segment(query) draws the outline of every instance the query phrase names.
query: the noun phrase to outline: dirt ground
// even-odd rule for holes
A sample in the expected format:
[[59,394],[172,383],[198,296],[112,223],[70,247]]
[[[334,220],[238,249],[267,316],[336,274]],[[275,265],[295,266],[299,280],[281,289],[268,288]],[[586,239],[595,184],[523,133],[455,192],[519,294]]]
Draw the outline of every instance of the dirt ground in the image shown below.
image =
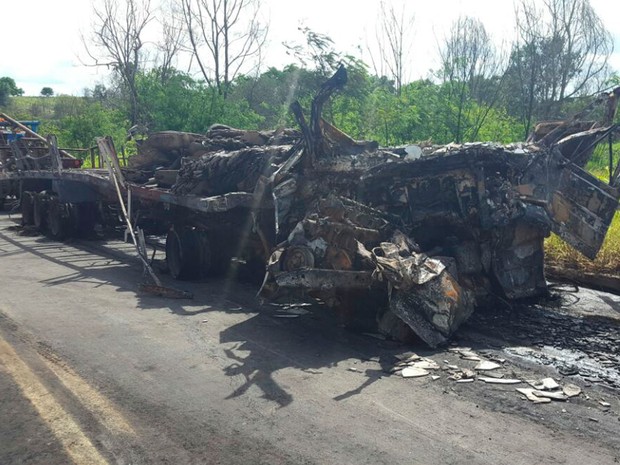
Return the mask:
[[[336,316],[319,307],[261,305],[255,298],[256,286],[228,279],[197,283],[167,283],[194,292],[194,300],[168,300],[136,292],[143,273],[129,246],[118,241],[74,241],[60,244],[36,235],[22,235],[8,215],[0,214],[0,464],[243,464],[247,463],[388,464],[611,464],[620,462],[620,358],[620,296],[558,285],[548,301],[515,306],[505,304],[476,312],[447,349],[435,350],[387,341],[363,330],[339,327]],[[537,404],[524,399],[514,388],[527,388],[529,384],[508,385],[455,381],[449,377],[463,369],[473,369],[479,361],[463,359],[457,350],[465,348],[502,366],[484,375],[530,380],[552,377],[561,385],[573,384],[581,388],[581,394],[568,400]],[[426,377],[406,379],[392,372],[396,364],[414,353],[436,362],[439,368]]]

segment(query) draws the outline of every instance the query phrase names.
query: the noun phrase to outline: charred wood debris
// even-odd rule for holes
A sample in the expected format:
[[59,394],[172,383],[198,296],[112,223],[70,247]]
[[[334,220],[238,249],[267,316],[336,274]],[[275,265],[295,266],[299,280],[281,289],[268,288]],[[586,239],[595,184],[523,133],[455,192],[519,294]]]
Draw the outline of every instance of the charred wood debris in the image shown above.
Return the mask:
[[[266,269],[260,296],[277,302],[308,296],[336,309],[345,318],[365,307],[373,307],[380,332],[402,341],[414,334],[432,348],[444,344],[476,307],[494,299],[510,300],[542,297],[548,293],[543,264],[543,240],[553,230],[589,258],[596,256],[618,203],[618,167],[609,185],[598,181],[583,170],[597,143],[605,143],[616,128],[613,122],[620,89],[600,95],[588,108],[568,120],[540,123],[526,142],[506,145],[496,143],[426,144],[380,148],[376,142],[354,140],[321,117],[322,107],[346,82],[346,70],[343,66],[322,87],[313,101],[308,121],[299,102],[290,106],[299,128],[264,131],[241,130],[214,124],[205,135],[169,131],[152,133],[138,141],[138,154],[130,159],[124,176],[131,182],[169,189],[173,194],[205,197],[237,192],[254,193],[256,200],[252,215]],[[583,119],[600,106],[602,116],[597,122]],[[274,230],[264,231],[266,223]]]

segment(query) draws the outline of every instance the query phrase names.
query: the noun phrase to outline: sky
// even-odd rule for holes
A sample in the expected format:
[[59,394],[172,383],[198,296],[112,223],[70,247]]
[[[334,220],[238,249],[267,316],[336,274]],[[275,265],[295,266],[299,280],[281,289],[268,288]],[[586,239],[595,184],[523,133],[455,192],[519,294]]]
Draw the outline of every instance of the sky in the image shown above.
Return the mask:
[[[83,37],[87,38],[93,21],[93,1],[75,0],[30,0],[25,3],[12,2],[9,7],[4,7],[2,30],[5,45],[0,63],[0,76],[11,76],[27,95],[38,95],[43,86],[52,87],[56,94],[83,95],[84,90],[104,81],[110,72],[106,68],[94,67],[85,50]],[[375,24],[379,11],[380,0],[262,0],[263,6],[261,13],[263,19],[269,21],[269,32],[264,65],[280,67],[294,60],[286,54],[283,42],[300,43],[303,39],[298,29],[302,25],[332,38],[337,50],[354,54],[371,63],[366,47],[372,43],[375,35]],[[452,24],[461,14],[479,18],[497,43],[510,43],[514,38],[514,8],[512,0],[390,0],[394,2],[405,2],[407,12],[416,18],[410,27],[413,35],[413,45],[407,58],[407,77],[411,79],[428,76],[430,70],[438,67],[436,50]],[[617,19],[620,6],[613,0],[589,0],[614,38],[615,50],[610,62],[613,69],[620,71],[620,23]],[[183,69],[183,62],[179,62],[179,68]]]

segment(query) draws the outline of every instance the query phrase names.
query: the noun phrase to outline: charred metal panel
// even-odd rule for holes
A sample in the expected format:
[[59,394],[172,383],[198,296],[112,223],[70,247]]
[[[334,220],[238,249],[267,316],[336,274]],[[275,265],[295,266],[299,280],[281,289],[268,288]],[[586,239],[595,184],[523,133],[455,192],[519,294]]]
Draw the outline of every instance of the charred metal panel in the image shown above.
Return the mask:
[[494,251],[492,266],[494,275],[501,287],[506,297],[513,299],[517,299],[537,296],[546,293],[546,284],[543,263],[544,254],[543,249],[543,242],[545,235],[541,230],[524,223],[518,223],[504,233],[503,237],[499,239],[498,244]]
[[620,193],[617,189],[606,184],[573,164],[568,164],[559,173],[557,186],[551,194],[551,198],[547,209],[552,221],[551,226],[552,230],[573,247],[591,259],[595,258],[603,243],[609,226],[617,209]]
[[98,192],[91,186],[82,182],[57,179],[52,181],[52,189],[58,194],[59,202],[76,203],[96,202],[100,197]]

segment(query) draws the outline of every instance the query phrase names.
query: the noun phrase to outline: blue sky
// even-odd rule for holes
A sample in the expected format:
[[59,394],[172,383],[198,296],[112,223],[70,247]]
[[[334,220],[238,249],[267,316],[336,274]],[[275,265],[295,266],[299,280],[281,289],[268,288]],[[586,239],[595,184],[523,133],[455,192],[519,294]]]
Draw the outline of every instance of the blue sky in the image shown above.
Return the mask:
[[[14,38],[4,50],[0,76],[10,76],[30,95],[38,95],[42,87],[50,86],[58,93],[81,95],[83,90],[105,80],[109,70],[90,66],[81,37],[87,36],[92,20],[92,2],[76,0],[31,0],[26,3],[13,3],[3,15],[3,38]],[[356,53],[359,47],[364,49],[373,36],[379,5],[379,0],[263,0],[262,15],[270,20],[269,41],[265,65],[281,66],[290,61],[281,42],[301,40],[297,27],[303,24],[334,39],[337,49]],[[437,67],[436,51],[438,42],[444,37],[452,21],[462,14],[478,17],[498,42],[510,42],[514,37],[514,9],[512,0],[436,0],[430,1],[410,0],[405,3],[415,17],[412,27],[414,45],[408,60],[409,78],[426,76],[429,70]],[[617,19],[618,8],[613,0],[591,0],[591,3],[614,36],[616,47],[610,64],[616,70],[620,70],[620,23]],[[156,21],[150,34],[155,34]]]

